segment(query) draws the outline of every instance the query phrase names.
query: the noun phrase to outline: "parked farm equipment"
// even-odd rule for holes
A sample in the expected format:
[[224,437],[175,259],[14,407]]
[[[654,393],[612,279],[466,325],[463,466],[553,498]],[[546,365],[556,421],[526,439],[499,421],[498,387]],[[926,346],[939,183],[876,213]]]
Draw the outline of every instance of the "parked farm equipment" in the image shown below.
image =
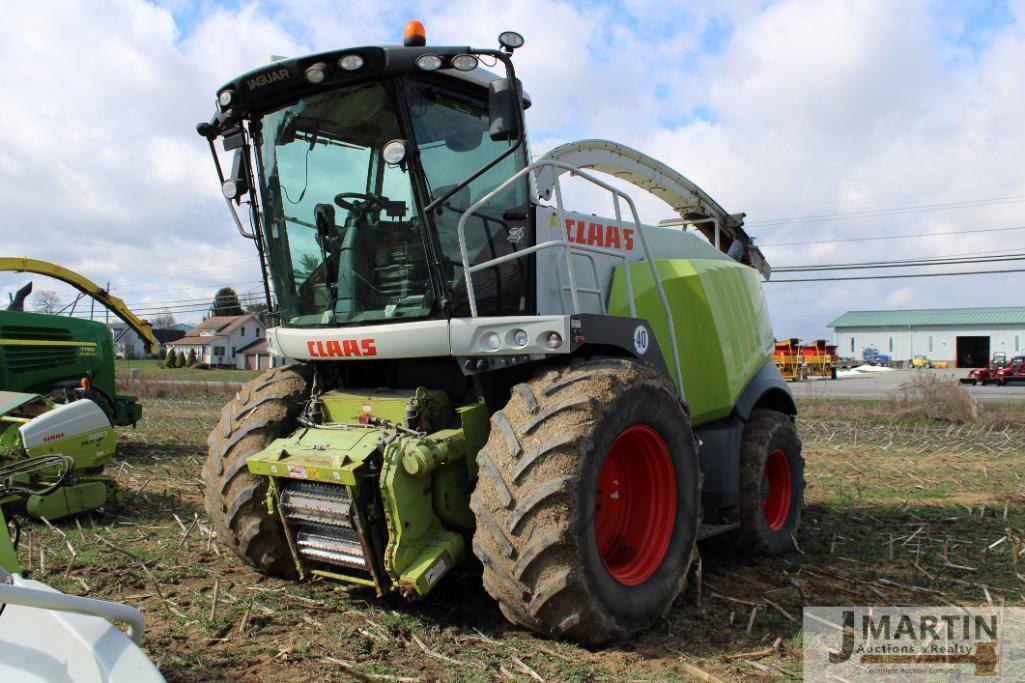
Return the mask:
[[795,337],[783,340],[775,341],[773,355],[774,364],[784,379],[795,382],[807,379],[807,371],[804,366],[800,340]]
[[[207,509],[222,542],[259,571],[285,577],[334,579],[416,599],[428,594],[471,550],[483,565],[484,586],[511,621],[546,634],[592,644],[627,636],[656,622],[684,587],[697,540],[714,536],[724,550],[744,554],[788,552],[793,546],[803,504],[803,459],[794,424],[795,402],[773,362],[771,329],[758,277],[771,271],[741,222],[680,173],[624,145],[595,139],[558,147],[531,164],[522,110],[530,101],[520,90],[511,56],[524,40],[512,31],[500,36],[501,49],[426,46],[421,27],[411,23],[404,47],[359,47],[277,61],[234,79],[218,90],[216,115],[196,128],[209,142],[235,224],[256,246],[267,271],[266,292],[282,323],[266,332],[271,352],[300,361],[254,380],[223,410],[203,472]],[[593,175],[598,170],[653,192],[680,214],[672,226],[642,226],[631,198]],[[560,178],[568,174],[610,193],[616,215],[610,219],[566,210]],[[215,142],[235,154],[225,177]],[[254,231],[246,232],[235,207],[248,206]],[[500,77],[477,67],[481,58],[502,65]]]
[[800,351],[801,360],[805,376],[827,377],[831,379],[837,379],[837,368],[836,345],[830,344],[825,340],[820,339],[801,346]]
[[1025,356],[1018,356],[1013,358],[1004,365],[994,370],[993,375],[994,379],[998,385],[1002,386],[1013,383],[1020,383],[1025,382]]
[[[103,323],[69,316],[27,312],[23,310],[24,299],[32,289],[30,282],[5,310],[0,310],[0,390],[50,395],[59,403],[83,397],[91,399],[102,408],[111,423],[117,425],[132,425],[141,418],[141,408],[133,396],[119,395],[116,388],[113,339],[110,329]],[[141,336],[149,352],[156,352],[158,344],[148,323],[134,315],[124,302],[81,275],[56,264],[25,258],[0,257],[0,271],[27,272],[45,275],[69,284],[102,304]]]
[[971,369],[967,377],[961,378],[960,382],[964,384],[969,384],[973,385],[980,384],[984,385],[994,383],[999,383],[998,371],[1010,365],[1005,352],[996,352],[991,359],[990,363],[987,367]]
[[[141,408],[134,397],[116,393],[113,341],[110,329],[102,323],[59,315],[24,312],[24,302],[31,290],[31,283],[22,288],[6,310],[0,311],[0,481],[8,482],[19,495],[0,500],[0,505],[11,513],[52,520],[103,507],[118,508],[124,499],[111,476],[101,473],[116,451],[113,425],[132,425],[141,417]],[[155,350],[156,341],[147,323],[134,316],[124,303],[82,276],[58,265],[30,259],[0,257],[0,271],[32,272],[56,278],[95,298],[124,320]]]

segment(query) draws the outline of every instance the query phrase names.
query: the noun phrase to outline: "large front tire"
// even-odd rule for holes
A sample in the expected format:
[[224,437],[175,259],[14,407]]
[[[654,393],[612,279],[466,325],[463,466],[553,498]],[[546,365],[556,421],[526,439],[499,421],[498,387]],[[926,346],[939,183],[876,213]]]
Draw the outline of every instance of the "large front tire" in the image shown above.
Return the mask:
[[509,620],[544,634],[594,645],[648,628],[668,610],[685,585],[700,520],[700,477],[696,443],[688,417],[670,381],[633,361],[604,360],[581,363],[514,387],[509,404],[493,415],[490,439],[478,455],[479,479],[470,504],[478,520],[472,547],[484,566],[484,585]]
[[301,365],[290,365],[270,370],[244,386],[232,401],[222,409],[220,421],[208,438],[209,453],[201,474],[205,485],[205,508],[221,543],[263,574],[291,578],[297,577],[297,571],[283,529],[277,516],[268,514],[266,504],[268,479],[252,475],[245,466],[247,458],[281,437],[295,430],[302,401],[309,395],[310,369]]

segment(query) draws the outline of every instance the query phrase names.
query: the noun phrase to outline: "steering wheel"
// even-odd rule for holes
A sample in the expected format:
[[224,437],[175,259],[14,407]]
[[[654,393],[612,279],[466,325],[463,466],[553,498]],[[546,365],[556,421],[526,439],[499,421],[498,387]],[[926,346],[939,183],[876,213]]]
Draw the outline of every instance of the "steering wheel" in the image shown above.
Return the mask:
[[355,204],[345,200],[350,199],[361,199],[365,201],[366,205],[363,210],[365,211],[372,208],[383,209],[387,207],[388,198],[366,193],[345,192],[335,195],[334,200],[335,204],[344,209],[351,212],[356,209]]

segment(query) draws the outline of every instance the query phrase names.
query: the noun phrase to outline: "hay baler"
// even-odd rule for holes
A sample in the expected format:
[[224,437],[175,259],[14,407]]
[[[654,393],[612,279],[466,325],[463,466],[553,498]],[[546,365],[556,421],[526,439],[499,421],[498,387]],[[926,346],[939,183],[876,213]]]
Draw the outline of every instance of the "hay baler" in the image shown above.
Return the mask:
[[[242,236],[254,241],[265,269],[268,304],[280,319],[266,334],[272,353],[298,361],[254,379],[224,408],[203,470],[207,511],[222,543],[261,572],[286,577],[333,579],[421,599],[472,554],[483,567],[483,585],[511,621],[544,633],[592,644],[628,635],[657,621],[684,587],[698,539],[708,538],[730,553],[782,553],[792,547],[803,502],[803,464],[792,396],[773,362],[773,341],[760,281],[770,268],[743,228],[742,215],[730,214],[686,177],[640,152],[610,141],[590,140],[563,145],[531,163],[523,118],[529,100],[516,78],[512,55],[524,39],[511,31],[500,36],[501,49],[429,46],[414,22],[402,47],[367,46],[272,61],[225,84],[217,93],[216,114],[196,128],[209,142],[228,207]],[[642,225],[632,199],[598,172],[651,192],[667,202],[677,217],[659,226]],[[567,209],[561,182],[569,173],[609,198],[610,217]],[[246,231],[240,209],[246,208],[255,230]],[[501,75],[481,69],[482,60],[499,66]]]

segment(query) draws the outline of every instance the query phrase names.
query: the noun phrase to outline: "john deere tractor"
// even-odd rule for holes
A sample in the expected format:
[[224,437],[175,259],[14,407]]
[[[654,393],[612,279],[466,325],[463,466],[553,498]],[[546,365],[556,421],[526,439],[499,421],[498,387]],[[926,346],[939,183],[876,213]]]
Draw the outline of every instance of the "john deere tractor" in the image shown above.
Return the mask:
[[[411,23],[402,46],[357,47],[270,61],[219,88],[214,118],[196,127],[209,144],[236,227],[260,251],[269,305],[280,319],[266,334],[273,354],[295,361],[248,383],[222,412],[203,472],[207,509],[221,541],[260,572],[283,577],[335,579],[418,600],[473,554],[483,566],[483,585],[511,621],[547,635],[596,644],[647,628],[667,611],[685,584],[698,541],[708,537],[727,552],[776,554],[792,548],[803,504],[803,466],[793,398],[773,362],[773,338],[760,282],[770,268],[743,228],[743,214],[730,214],[681,173],[616,142],[590,140],[564,145],[531,162],[523,119],[530,100],[516,78],[512,54],[524,41],[518,33],[502,33],[499,49],[427,46],[421,26]],[[610,218],[566,209],[560,180],[570,174],[608,196]],[[675,219],[643,226],[623,183],[649,191],[671,206]],[[617,176],[616,187],[596,175]]]
[[[116,393],[113,340],[110,329],[103,323],[60,315],[24,312],[24,303],[33,286],[30,282],[19,291],[5,311],[0,309],[0,513],[22,514],[51,521],[98,508],[120,508],[124,495],[116,489],[114,477],[102,473],[115,454],[115,437],[112,425],[133,425],[141,416],[141,407],[134,396]],[[149,349],[155,352],[157,344],[149,323],[136,317],[123,302],[81,275],[56,264],[20,257],[0,257],[0,271],[37,273],[61,280],[106,306],[142,338]]]

